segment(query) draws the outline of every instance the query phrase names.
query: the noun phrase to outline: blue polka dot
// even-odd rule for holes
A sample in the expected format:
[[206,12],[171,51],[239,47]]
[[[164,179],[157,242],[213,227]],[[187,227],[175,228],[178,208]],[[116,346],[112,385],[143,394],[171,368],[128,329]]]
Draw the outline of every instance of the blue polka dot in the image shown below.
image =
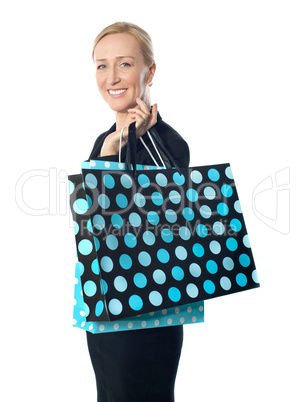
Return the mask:
[[186,195],[189,201],[192,202],[196,202],[198,199],[198,194],[196,190],[192,189],[188,189],[186,193]]
[[100,265],[102,269],[104,272],[108,272],[112,271],[114,264],[113,266],[113,262],[111,258],[107,256],[103,256],[100,261]]
[[75,212],[76,213],[81,215],[86,213],[87,212],[89,208],[88,205],[87,200],[79,198],[73,204],[73,209]]
[[106,244],[109,249],[113,250],[117,249],[118,245],[118,241],[116,237],[113,235],[108,235],[106,239]]
[[252,278],[254,282],[258,284],[259,282],[258,275],[257,277],[257,272],[255,269],[252,273]]
[[229,257],[225,257],[223,260],[223,266],[226,270],[231,271],[234,267],[234,261]]
[[76,262],[76,276],[79,277],[83,275],[84,271],[84,265],[82,263],[78,262],[77,264]]
[[231,289],[231,282],[229,278],[224,276],[220,279],[220,285],[223,289],[227,291]]
[[219,172],[216,169],[212,168],[208,170],[208,176],[211,181],[215,181],[214,182],[218,180],[220,176]]
[[203,178],[202,174],[198,171],[196,170],[194,170],[190,173],[190,177],[193,182],[197,184],[201,183],[203,179]]
[[97,237],[95,235],[94,237],[94,243],[96,251],[98,251],[100,247],[100,243]]
[[216,193],[213,187],[207,186],[206,188],[205,186],[204,192],[203,190],[204,195],[207,199],[212,200],[215,198],[216,194]]
[[125,269],[130,269],[132,265],[132,261],[131,257],[127,254],[122,254],[119,259],[119,262],[122,268]]
[[163,263],[167,263],[169,261],[170,257],[170,256],[167,250],[163,249],[159,249],[157,252],[157,257],[159,261]]
[[120,193],[116,195],[116,201],[117,205],[121,208],[126,208],[128,205],[128,200],[127,198],[124,194]]
[[231,186],[227,184],[223,184],[225,185],[222,185],[221,189],[221,193],[222,193],[224,197],[231,197],[233,193],[233,190]]
[[138,258],[139,263],[143,266],[149,266],[151,263],[151,257],[149,253],[144,251],[143,251],[139,253]]
[[123,225],[123,221],[122,217],[118,214],[113,214],[111,218],[111,222],[114,228],[118,229],[122,227]]
[[139,227],[141,224],[141,219],[140,215],[135,212],[132,212],[129,216],[129,222],[130,222],[132,226],[137,227]]
[[199,237],[203,238],[207,236],[208,235],[208,231],[207,227],[203,224],[198,224],[196,227],[196,232]]
[[190,274],[195,277],[199,277],[201,275],[202,271],[200,266],[196,263],[191,263],[189,267]]
[[114,280],[114,286],[118,292],[124,292],[127,288],[127,283],[126,279],[122,276],[117,276]]
[[98,318],[102,313],[104,308],[104,304],[103,301],[99,300],[96,304],[95,309],[95,314]]
[[250,244],[248,234],[246,234],[243,238],[243,243],[245,247],[249,248],[251,247]]
[[232,238],[228,238],[226,242],[226,246],[230,251],[234,251],[238,248],[238,244],[236,239]]
[[108,307],[111,314],[115,315],[119,315],[122,311],[123,307],[122,308],[122,303],[117,299],[113,299],[108,303]]
[[102,209],[105,209],[109,208],[110,205],[110,201],[108,196],[104,194],[100,194],[98,198],[98,202]]
[[83,309],[85,313],[85,317],[86,317],[90,314],[90,310],[89,306],[85,303],[83,303]]
[[191,236],[191,233],[189,229],[185,226],[181,226],[179,230],[179,236],[184,240],[189,240]]
[[144,174],[140,174],[138,177],[138,182],[141,187],[145,188],[149,187],[150,183],[150,181],[148,177]]
[[115,185],[115,181],[111,174],[105,174],[103,177],[103,182],[106,188],[107,187],[108,189],[112,189]]
[[105,221],[103,217],[100,215],[98,214],[93,217],[93,224],[95,229],[99,230],[99,231],[104,229],[105,225]]
[[159,215],[154,211],[149,211],[147,215],[147,219],[151,225],[157,225],[159,222]]
[[206,280],[203,285],[203,287],[206,293],[211,294],[213,294],[215,291],[215,287],[214,283],[210,280]]
[[204,254],[204,248],[201,244],[197,243],[195,243],[192,248],[193,254],[198,257],[202,257]]
[[240,201],[238,199],[236,202],[235,200],[234,207],[235,211],[239,213],[242,213],[242,210],[240,205]]
[[187,285],[186,290],[187,293],[189,297],[194,298],[196,298],[197,297],[199,293],[198,289],[196,285],[192,283],[191,283]]
[[176,257],[180,260],[185,260],[187,257],[187,250],[182,246],[177,246],[175,249],[175,253]]
[[183,174],[180,175],[178,172],[175,172],[173,175],[173,180],[176,184],[181,185],[183,185],[185,182],[185,178]]
[[166,228],[161,231],[161,236],[164,242],[169,243],[173,241],[173,234],[170,229]]
[[176,204],[180,203],[181,199],[181,195],[175,190],[171,190],[169,194],[169,198],[172,203]]
[[219,254],[221,251],[221,247],[220,243],[214,240],[210,242],[209,247],[210,251],[214,254]]
[[235,218],[230,221],[230,226],[233,231],[238,232],[241,230],[242,226],[241,221]]
[[133,198],[134,202],[137,206],[141,208],[145,206],[146,202],[146,200],[144,196],[140,193],[136,193]]
[[240,264],[244,267],[248,267],[250,264],[250,258],[246,253],[245,255],[244,253],[239,256],[239,260]]
[[97,286],[96,285],[93,281],[89,280],[90,281],[86,281],[83,287],[84,293],[89,297],[91,297],[95,295],[97,290]]
[[79,230],[79,226],[77,222],[75,221],[73,221],[74,231],[75,236],[78,234]]
[[206,205],[202,205],[200,208],[200,213],[203,218],[207,219],[211,217],[212,213],[212,212],[210,207]]
[[213,225],[213,229],[214,233],[218,235],[222,235],[225,231],[225,227],[222,222],[218,221],[216,221]]
[[142,236],[143,240],[146,244],[150,246],[154,244],[155,242],[155,236],[153,232],[149,231],[145,231]]
[[222,216],[226,216],[229,212],[229,208],[227,204],[223,203],[219,203],[217,206],[217,210],[220,215]]
[[93,248],[92,242],[87,239],[84,239],[79,242],[78,247],[79,252],[83,255],[88,255],[92,252]]
[[126,174],[123,174],[120,179],[122,186],[128,189],[131,188],[133,183],[132,180],[130,176]]
[[147,280],[146,276],[142,273],[136,273],[134,276],[133,280],[135,285],[139,288],[144,288],[147,284]]
[[231,172],[231,167],[229,166],[225,169],[225,173],[228,178],[232,180],[233,179],[232,170]]
[[74,192],[75,188],[75,186],[73,182],[69,180],[68,179],[69,193],[70,195]]
[[182,213],[185,219],[189,221],[192,221],[193,220],[195,215],[194,214],[193,210],[191,208],[187,207],[185,208],[184,208]]
[[94,274],[99,275],[100,271],[99,270],[99,266],[97,258],[95,258],[91,264],[91,269]]
[[132,309],[136,311],[140,310],[143,306],[143,302],[140,296],[136,295],[132,295],[129,299],[129,304]]
[[126,233],[126,235],[124,237],[124,241],[127,246],[127,247],[132,248],[134,248],[136,246],[137,242],[136,236],[132,233]]
[[171,287],[168,292],[168,295],[171,301],[172,300],[173,302],[177,302],[179,301],[181,297],[181,293],[180,293],[179,289],[178,289],[175,287]]
[[92,189],[95,189],[97,186],[97,180],[95,176],[92,173],[88,173],[85,177],[85,182],[87,186],[88,187]]
[[158,192],[153,192],[151,196],[151,199],[154,204],[158,206],[162,205],[164,200],[162,194],[161,194]]
[[171,209],[167,209],[169,210],[166,210],[165,215],[166,220],[170,223],[175,223],[177,219],[177,215],[175,211]]
[[163,299],[161,294],[160,293],[156,291],[151,291],[149,295],[149,300],[152,305],[156,306],[160,306],[162,303]]
[[218,271],[218,267],[217,263],[213,260],[208,260],[206,264],[206,269],[207,269],[209,273],[214,274]]
[[153,272],[153,279],[156,283],[160,285],[165,283],[166,279],[166,275],[165,274],[162,270],[158,269]]
[[93,232],[92,222],[90,218],[87,223],[87,227],[88,231],[90,231],[92,234]]
[[163,173],[158,173],[155,178],[156,182],[159,186],[164,187],[168,184],[168,181],[166,177]]
[[247,284],[247,278],[244,273],[240,273],[236,275],[236,280],[237,284],[241,287],[245,287]]
[[172,276],[175,280],[180,281],[184,278],[184,272],[182,268],[178,266],[174,266],[176,267],[173,267],[171,272]]
[[91,197],[88,195],[86,195],[86,199],[88,204],[88,208],[91,208],[93,203]]
[[105,295],[108,291],[108,285],[107,283],[103,278],[100,283],[101,285],[101,290],[102,294],[104,294]]

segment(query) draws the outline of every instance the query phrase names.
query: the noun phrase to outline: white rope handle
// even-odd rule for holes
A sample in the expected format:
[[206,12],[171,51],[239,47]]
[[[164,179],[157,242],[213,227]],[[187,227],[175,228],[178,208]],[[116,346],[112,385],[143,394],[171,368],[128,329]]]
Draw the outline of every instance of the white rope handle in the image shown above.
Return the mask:
[[150,150],[142,138],[143,137],[139,137],[142,143],[146,149],[154,163],[159,167],[159,165],[152,154]]
[[126,127],[123,127],[120,134],[120,138],[119,149],[119,165],[121,162],[121,152],[122,138],[123,132]]
[[165,168],[166,168],[165,164],[157,148],[151,135],[149,131],[147,132],[150,139],[156,151],[158,156],[162,163],[164,167]]

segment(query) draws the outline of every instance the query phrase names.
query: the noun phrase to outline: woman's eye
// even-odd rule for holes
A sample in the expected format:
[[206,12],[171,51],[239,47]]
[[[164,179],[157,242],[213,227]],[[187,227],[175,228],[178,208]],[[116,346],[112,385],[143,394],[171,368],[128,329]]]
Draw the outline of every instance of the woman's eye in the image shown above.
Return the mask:
[[120,64],[122,65],[120,66],[124,67],[128,67],[131,65],[129,63],[125,62]]
[[102,69],[106,68],[106,65],[102,64],[103,65],[100,65],[96,68],[98,69]]

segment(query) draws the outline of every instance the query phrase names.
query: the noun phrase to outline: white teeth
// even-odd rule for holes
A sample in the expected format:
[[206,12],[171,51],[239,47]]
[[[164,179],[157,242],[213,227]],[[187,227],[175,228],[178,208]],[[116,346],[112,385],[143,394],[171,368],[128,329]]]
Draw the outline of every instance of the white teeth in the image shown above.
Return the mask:
[[113,95],[117,95],[122,93],[126,91],[126,89],[121,89],[123,90],[109,90],[109,93]]

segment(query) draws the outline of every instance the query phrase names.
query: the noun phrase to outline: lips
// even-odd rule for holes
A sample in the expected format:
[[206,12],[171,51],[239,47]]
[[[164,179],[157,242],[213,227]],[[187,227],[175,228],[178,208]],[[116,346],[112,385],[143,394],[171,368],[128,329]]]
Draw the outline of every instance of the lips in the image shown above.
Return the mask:
[[107,92],[108,92],[110,96],[114,97],[118,97],[124,94],[127,90],[126,88],[122,89],[108,89]]

